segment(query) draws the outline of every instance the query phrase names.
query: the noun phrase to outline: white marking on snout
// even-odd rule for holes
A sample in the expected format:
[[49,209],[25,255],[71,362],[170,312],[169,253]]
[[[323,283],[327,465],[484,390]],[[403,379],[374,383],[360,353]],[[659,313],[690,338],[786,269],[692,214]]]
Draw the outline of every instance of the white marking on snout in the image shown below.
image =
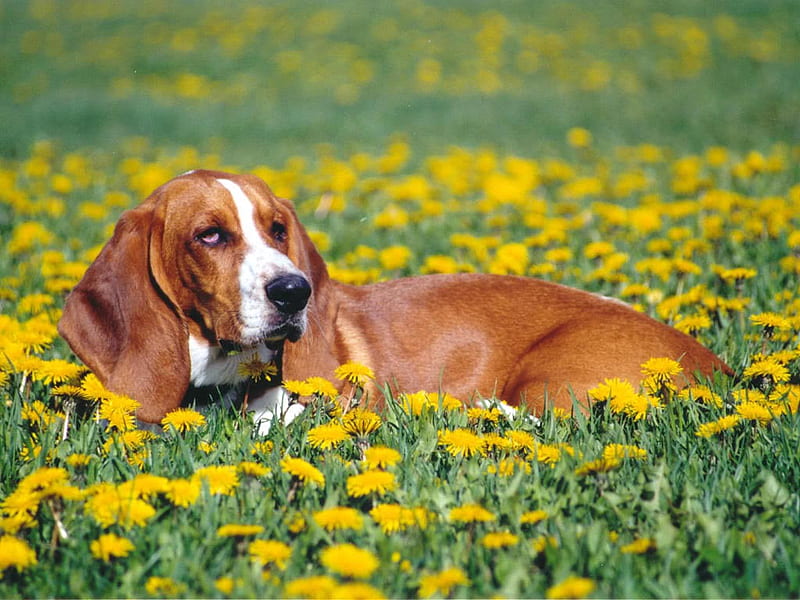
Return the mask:
[[280,275],[294,274],[303,276],[302,272],[296,267],[286,255],[269,246],[263,238],[255,221],[255,206],[239,185],[227,179],[216,180],[230,192],[235,205],[240,226],[247,249],[238,274],[241,301],[240,308],[240,322],[242,323],[241,344],[246,345],[260,341],[269,327],[270,317],[274,316],[276,308],[266,299],[265,285]]

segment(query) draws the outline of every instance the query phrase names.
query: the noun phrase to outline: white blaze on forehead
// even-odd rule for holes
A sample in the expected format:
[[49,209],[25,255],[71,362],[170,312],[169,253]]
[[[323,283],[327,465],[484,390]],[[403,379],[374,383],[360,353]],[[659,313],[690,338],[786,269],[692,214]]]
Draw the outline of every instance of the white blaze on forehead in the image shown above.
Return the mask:
[[260,341],[269,325],[270,316],[274,314],[275,309],[266,297],[265,285],[277,276],[285,274],[300,274],[300,272],[287,256],[267,244],[256,223],[256,207],[240,186],[228,179],[217,179],[230,193],[235,206],[241,232],[246,248],[239,274],[239,285],[241,296],[240,319],[242,325],[241,340],[244,344]]

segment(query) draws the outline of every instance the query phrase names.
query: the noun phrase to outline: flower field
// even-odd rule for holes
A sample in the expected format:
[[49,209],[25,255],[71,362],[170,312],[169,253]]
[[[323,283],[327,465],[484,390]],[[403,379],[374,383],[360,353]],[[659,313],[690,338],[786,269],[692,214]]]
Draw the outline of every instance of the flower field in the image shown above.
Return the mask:
[[[798,372],[800,365],[800,168],[797,11],[790,3],[721,3],[698,13],[691,3],[676,2],[669,15],[645,2],[628,11],[581,2],[505,3],[382,3],[366,12],[353,3],[235,3],[222,11],[212,3],[36,2],[0,6],[4,62],[0,106],[6,126],[0,138],[0,597],[792,597],[800,594],[800,432]],[[335,278],[358,285],[411,274],[475,271],[540,277],[621,299],[703,341],[738,373],[684,389],[680,364],[660,356],[641,365],[647,381],[640,390],[617,378],[597,382],[591,415],[507,413],[491,401],[480,407],[437,390],[408,390],[373,411],[367,402],[342,414],[332,382],[319,379],[283,382],[309,408],[294,422],[261,435],[242,415],[218,407],[202,414],[189,407],[166,416],[160,436],[134,428],[136,401],[109,392],[75,358],[55,330],[64,298],[108,238],[118,217],[169,178],[197,167],[256,173],[294,203]],[[356,398],[372,375],[368,365],[346,364],[336,374]],[[253,378],[273,376],[268,366],[251,365]]]

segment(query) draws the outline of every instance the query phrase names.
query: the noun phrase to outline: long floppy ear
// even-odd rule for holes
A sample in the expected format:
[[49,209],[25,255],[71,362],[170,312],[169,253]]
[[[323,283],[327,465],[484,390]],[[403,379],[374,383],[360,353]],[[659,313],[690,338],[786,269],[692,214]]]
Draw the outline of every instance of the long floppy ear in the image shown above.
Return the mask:
[[159,242],[151,241],[154,227],[158,229],[155,202],[149,201],[137,208],[124,213],[118,223],[113,236],[67,298],[58,330],[76,354],[111,391],[129,396],[142,404],[136,416],[144,422],[158,423],[167,412],[180,406],[188,388],[189,378],[188,339],[183,322],[157,283],[151,267],[151,252],[159,250]]

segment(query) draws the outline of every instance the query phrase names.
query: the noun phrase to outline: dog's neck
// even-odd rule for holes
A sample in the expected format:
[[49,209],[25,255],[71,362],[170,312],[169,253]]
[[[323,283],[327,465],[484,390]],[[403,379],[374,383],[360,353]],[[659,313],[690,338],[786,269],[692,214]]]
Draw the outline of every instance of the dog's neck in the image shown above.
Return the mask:
[[191,386],[196,387],[243,384],[251,377],[243,369],[243,365],[256,359],[265,365],[279,360],[281,352],[269,348],[264,344],[260,344],[254,348],[247,349],[233,353],[226,352],[220,345],[209,344],[206,340],[190,335],[189,340],[190,373],[189,382]]

